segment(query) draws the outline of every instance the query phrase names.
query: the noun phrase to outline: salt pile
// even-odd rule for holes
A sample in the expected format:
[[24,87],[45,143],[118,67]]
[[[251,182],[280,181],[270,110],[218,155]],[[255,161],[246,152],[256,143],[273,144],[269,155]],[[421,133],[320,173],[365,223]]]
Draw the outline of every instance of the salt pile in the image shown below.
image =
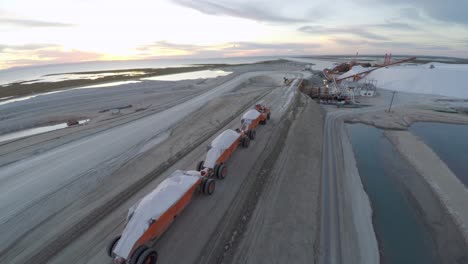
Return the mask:
[[370,79],[377,79],[377,87],[385,89],[406,92],[439,95],[458,98],[468,98],[468,65],[464,64],[429,63],[422,65],[405,65],[381,68],[372,72],[360,81],[363,82]]

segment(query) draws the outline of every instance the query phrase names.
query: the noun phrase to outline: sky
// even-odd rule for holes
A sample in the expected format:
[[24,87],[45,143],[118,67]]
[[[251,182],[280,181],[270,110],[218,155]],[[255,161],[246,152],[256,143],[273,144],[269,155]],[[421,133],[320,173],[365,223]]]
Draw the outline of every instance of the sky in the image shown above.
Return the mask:
[[0,0],[0,69],[22,66],[104,60],[129,60],[171,58],[206,58],[252,56],[276,56],[350,54],[400,54],[468,57],[468,1],[462,0],[242,0],[135,0],[131,1],[107,0]]

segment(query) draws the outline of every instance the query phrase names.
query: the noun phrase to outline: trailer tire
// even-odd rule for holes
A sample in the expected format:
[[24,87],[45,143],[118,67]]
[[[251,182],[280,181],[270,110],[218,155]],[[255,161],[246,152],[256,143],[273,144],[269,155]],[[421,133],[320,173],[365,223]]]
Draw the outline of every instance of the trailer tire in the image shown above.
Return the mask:
[[251,133],[251,137],[250,138],[251,140],[255,140],[256,136],[256,130],[252,130]]
[[140,256],[136,264],[156,264],[158,259],[158,253],[154,250],[150,249],[146,249]]
[[120,239],[121,237],[121,235],[118,236],[112,239],[106,248],[106,251],[109,257],[114,257],[113,251],[116,245]]
[[145,251],[149,248],[148,247],[143,245],[143,246],[138,247],[133,253],[131,256],[129,261],[127,262],[130,264],[137,264],[140,257],[143,253]]
[[216,173],[216,177],[219,179],[225,179],[225,178],[227,175],[227,167],[223,164],[222,164],[218,166]]
[[247,148],[248,148],[248,147],[250,143],[250,139],[248,137],[244,137],[242,140],[242,147]]
[[266,125],[266,119],[261,121],[260,122],[261,125]]
[[268,113],[267,116],[267,120],[270,120],[270,113]]
[[208,179],[204,177],[204,179],[203,177],[200,185],[200,192],[203,194],[205,194],[205,186]]
[[204,167],[204,161],[199,161],[199,163],[197,165],[197,171],[201,171]]
[[214,168],[213,169],[213,173],[214,175],[213,176],[217,178],[218,178],[218,169],[220,165],[221,164],[215,164]]
[[207,195],[212,195],[214,193],[215,187],[215,180],[211,179],[207,179],[207,180],[204,186],[204,194]]

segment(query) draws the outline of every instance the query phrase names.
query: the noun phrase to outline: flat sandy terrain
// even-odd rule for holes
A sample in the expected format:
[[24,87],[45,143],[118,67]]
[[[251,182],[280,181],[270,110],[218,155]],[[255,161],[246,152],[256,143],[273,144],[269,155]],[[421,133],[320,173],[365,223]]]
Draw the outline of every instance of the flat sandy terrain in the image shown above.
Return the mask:
[[[385,113],[390,96],[389,91],[380,91],[377,97],[359,99],[369,107],[354,109],[338,109],[332,106],[320,106],[298,91],[299,82],[303,77],[321,83],[319,76],[303,70],[304,64],[283,62],[223,67],[232,74],[217,78],[170,82],[150,80],[113,87],[69,90],[0,106],[1,134],[32,127],[65,122],[71,118],[92,120],[87,124],[0,143],[0,263],[112,263],[105,251],[108,241],[122,232],[128,209],[177,169],[193,170],[206,153],[206,147],[222,130],[239,128],[241,115],[259,101],[272,108],[272,120],[257,129],[257,137],[247,149],[239,148],[227,163],[229,173],[225,180],[217,180],[214,196],[197,196],[161,238],[152,245],[158,251],[161,263],[379,263],[379,251],[372,223],[372,208],[361,182],[344,124],[359,122],[390,130],[388,136],[421,177],[407,182],[408,186],[421,185],[418,199],[422,212],[428,212],[426,220],[434,225],[444,221],[438,230],[441,244],[453,245],[449,249],[440,248],[457,261],[463,258],[467,228],[466,190],[426,145],[404,130],[416,121],[433,121],[468,124],[467,115],[441,113],[425,109],[421,105],[433,103],[434,97],[430,96],[399,93],[393,113]],[[131,105],[116,115],[106,110]],[[465,237],[458,239],[454,226],[459,227]],[[296,80],[284,85],[283,77]],[[451,213],[445,214],[444,207]]]
[[[303,164],[304,160],[296,160],[297,168],[317,169],[322,117],[316,116],[315,126],[302,127],[293,114],[298,106],[297,84],[304,74],[294,65],[275,65],[267,64],[264,68],[257,66],[234,67],[231,75],[214,79],[176,82],[172,83],[151,81],[119,87],[68,91],[15,103],[3,105],[6,110],[20,113],[5,119],[10,123],[5,129],[14,130],[44,122],[50,118],[61,120],[73,116],[91,118],[91,122],[87,125],[60,130],[3,143],[0,155],[0,178],[2,190],[0,208],[3,212],[0,219],[0,262],[21,263],[32,261],[36,263],[103,263],[110,262],[104,251],[108,241],[122,230],[127,209],[176,169],[191,170],[203,157],[208,144],[222,129],[238,127],[241,114],[259,101],[272,107],[272,120],[265,126],[259,127],[256,139],[248,149],[239,149],[228,162],[229,176],[223,181],[218,181],[215,194],[211,197],[197,197],[175,223],[155,245],[162,263],[214,262],[224,254],[225,239],[231,236],[235,222],[230,223],[224,219],[241,219],[242,208],[252,203],[247,197],[260,191],[256,177],[262,167],[274,164],[282,149],[291,125],[298,131],[317,135],[310,144],[316,146],[311,150],[304,148],[305,153],[315,153],[316,163]],[[116,116],[99,110],[127,104],[133,105]],[[317,216],[309,212],[303,219],[310,217],[310,223],[316,223]],[[317,188],[318,172],[308,185]],[[282,83],[285,76],[296,81],[286,86]],[[316,235],[316,226],[307,232],[307,237]],[[318,191],[312,191],[309,199],[318,199]],[[275,214],[280,214],[284,207],[273,209]],[[316,201],[308,206],[317,212]],[[295,148],[300,148],[299,143],[292,138]],[[286,181],[283,188],[292,189]]]
[[261,175],[268,174],[262,182],[263,190],[254,209],[245,214],[250,218],[245,229],[236,230],[235,236],[233,243],[236,248],[234,256],[227,255],[228,262],[235,263],[315,263],[319,254],[319,202],[321,171],[321,163],[323,136],[322,137],[324,119],[320,106],[302,94],[299,104],[294,113],[294,120],[280,153],[272,168],[265,168]]

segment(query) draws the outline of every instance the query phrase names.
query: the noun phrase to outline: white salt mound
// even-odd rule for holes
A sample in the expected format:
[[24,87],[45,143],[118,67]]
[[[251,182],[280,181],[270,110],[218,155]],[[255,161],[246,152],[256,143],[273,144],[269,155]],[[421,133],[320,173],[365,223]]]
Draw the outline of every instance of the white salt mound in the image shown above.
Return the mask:
[[373,71],[360,81],[363,82],[368,79],[373,79],[377,80],[377,87],[385,89],[412,93],[431,94],[459,98],[468,98],[468,64],[455,64],[433,63],[429,63],[422,65],[406,65],[383,68]]
[[[359,65],[355,65],[357,66],[354,66],[347,72],[339,76],[337,79],[341,79],[349,77],[357,74],[371,70],[375,68],[376,67],[363,67]],[[351,78],[350,79],[351,81]]]

